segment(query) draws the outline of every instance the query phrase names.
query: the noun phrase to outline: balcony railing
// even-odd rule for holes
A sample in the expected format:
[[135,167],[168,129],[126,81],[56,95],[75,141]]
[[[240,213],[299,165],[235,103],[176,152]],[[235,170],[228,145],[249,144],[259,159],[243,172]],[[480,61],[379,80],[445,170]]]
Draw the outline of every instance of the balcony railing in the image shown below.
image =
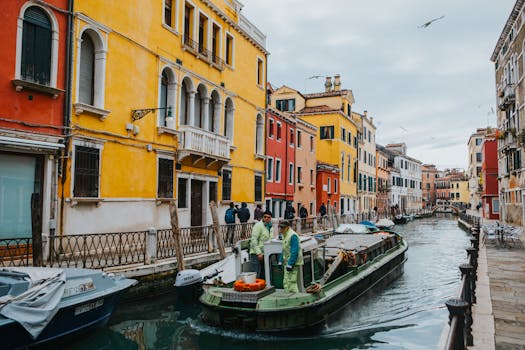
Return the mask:
[[191,52],[196,55],[200,58],[214,66],[220,70],[224,70],[224,62],[221,58],[216,55],[211,51],[204,47],[203,43],[196,42],[188,36],[184,36],[183,42],[185,49]]
[[515,84],[510,83],[506,85],[505,85],[503,89],[500,93],[500,101],[499,108],[502,110],[506,110],[509,106],[515,102],[515,91],[516,89]]
[[179,154],[184,157],[189,154],[197,154],[203,156],[208,156],[212,158],[219,158],[225,160],[230,160],[230,141],[227,137],[218,135],[195,127],[184,125],[180,127],[181,136],[181,144],[179,150]]

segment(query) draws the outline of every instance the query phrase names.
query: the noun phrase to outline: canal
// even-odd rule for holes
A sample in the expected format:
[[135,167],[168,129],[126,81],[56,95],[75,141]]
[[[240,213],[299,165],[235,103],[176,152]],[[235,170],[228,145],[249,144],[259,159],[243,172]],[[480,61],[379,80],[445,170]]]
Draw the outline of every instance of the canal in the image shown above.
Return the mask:
[[409,244],[408,257],[403,275],[384,289],[368,293],[357,302],[348,306],[329,319],[325,327],[317,333],[298,337],[279,337],[241,333],[231,330],[217,330],[203,324],[199,319],[199,307],[179,305],[172,294],[121,305],[114,314],[107,327],[70,341],[64,348],[77,350],[128,349],[179,349],[183,350],[206,349],[270,349],[274,350],[353,349],[425,349],[436,348],[448,315],[444,302],[456,294],[460,281],[458,266],[466,260],[465,248],[469,246],[469,235],[460,229],[455,218],[450,215],[417,220],[395,228],[405,237]]

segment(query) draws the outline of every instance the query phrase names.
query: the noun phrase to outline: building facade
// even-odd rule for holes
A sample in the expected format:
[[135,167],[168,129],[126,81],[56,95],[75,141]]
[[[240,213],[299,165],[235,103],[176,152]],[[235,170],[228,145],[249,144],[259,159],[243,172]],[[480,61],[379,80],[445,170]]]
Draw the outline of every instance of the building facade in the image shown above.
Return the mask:
[[317,208],[317,215],[319,215],[319,208],[323,203],[327,208],[330,206],[336,214],[337,207],[340,199],[339,187],[337,186],[340,176],[339,171],[341,170],[338,166],[320,162],[317,163],[316,182],[316,199],[318,207]]
[[302,204],[307,210],[309,215],[315,215],[317,206],[316,201],[316,142],[317,128],[313,125],[299,118],[296,118],[295,156],[295,168],[296,177],[294,199],[294,206],[297,212]]
[[470,135],[468,143],[468,150],[469,156],[467,173],[469,184],[469,206],[471,210],[481,214],[481,194],[482,194],[480,181],[482,165],[482,154],[481,150],[484,139],[487,133],[487,128],[478,128],[475,133]]
[[1,62],[0,71],[1,86],[0,95],[0,238],[33,238],[33,244],[41,244],[42,239],[56,232],[60,213],[57,188],[59,181],[58,176],[62,160],[68,156],[64,151],[65,125],[68,118],[66,106],[69,96],[69,83],[67,71],[68,34],[69,30],[68,19],[69,1],[64,0],[34,1],[15,0],[4,3],[0,17],[3,29],[0,34],[3,45],[0,55]]
[[391,179],[399,189],[399,196],[392,196],[392,205],[396,205],[404,212],[416,211],[422,208],[422,193],[421,184],[422,178],[421,165],[421,161],[408,156],[407,151],[406,144],[402,143],[396,144],[389,144],[385,146],[385,149],[389,151],[390,155],[393,159],[392,163],[394,168],[399,171],[398,177]]
[[376,206],[376,194],[377,190],[376,175],[376,153],[375,134],[376,128],[373,122],[373,118],[367,116],[367,110],[362,114],[352,112],[353,116],[357,121],[360,128],[358,140],[359,147],[358,152],[358,183],[357,187],[359,203],[359,212],[371,212]]
[[209,204],[212,200],[219,203],[219,218],[231,201],[249,203],[252,209],[255,203],[263,203],[264,163],[264,133],[266,66],[265,36],[240,13],[241,6],[238,2],[173,0],[146,2],[135,0],[122,7],[119,3],[79,0],[74,3],[74,31],[71,136],[66,142],[70,158],[64,168],[63,192],[63,233],[112,232],[170,226],[169,201],[177,200],[179,221],[182,227],[206,225],[212,222]]
[[[358,209],[357,192],[357,158],[359,126],[352,117],[352,105],[354,101],[352,90],[341,89],[341,80],[339,76],[335,76],[333,82],[331,77],[327,77],[324,92],[308,94],[302,94],[298,91],[285,86],[276,89],[270,97],[270,105],[278,109],[289,112],[317,128],[316,145],[316,157],[319,162],[338,166],[340,177],[335,184],[340,195],[339,202],[336,206],[338,213],[347,213],[354,212]],[[321,205],[318,201],[317,206]]]
[[484,218],[498,220],[499,218],[499,202],[498,179],[497,141],[494,134],[488,135],[484,140],[482,148],[483,160],[481,176],[482,190],[482,210]]
[[388,155],[382,146],[376,145],[376,181],[377,185],[376,202],[377,207],[379,212],[388,212],[389,208],[389,204],[388,195],[390,185],[389,184],[389,178]]
[[524,63],[523,58],[525,34],[524,24],[525,18],[524,9],[525,1],[517,0],[499,37],[490,60],[495,63],[495,80],[496,84],[497,108],[498,168],[499,175],[500,219],[508,224],[523,225],[525,214],[523,203],[525,199],[525,173],[522,167],[522,156],[525,137],[525,116],[524,112],[525,100]]
[[431,208],[436,205],[436,180],[438,171],[435,165],[429,164],[423,164],[421,168],[422,170],[422,204],[423,208]]
[[269,107],[266,116],[267,129],[266,142],[266,177],[265,196],[266,208],[271,210],[275,218],[282,218],[286,207],[287,201],[291,203],[294,199],[294,194],[296,174],[295,141],[296,124],[294,118],[284,113]]

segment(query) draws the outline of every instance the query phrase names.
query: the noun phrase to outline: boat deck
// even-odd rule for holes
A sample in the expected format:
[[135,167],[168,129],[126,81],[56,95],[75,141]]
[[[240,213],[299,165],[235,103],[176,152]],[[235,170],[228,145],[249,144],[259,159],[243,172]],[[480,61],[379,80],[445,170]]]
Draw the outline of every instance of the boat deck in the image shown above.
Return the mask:
[[387,234],[342,234],[334,235],[326,239],[326,246],[330,248],[340,248],[348,250],[354,250],[359,251],[380,243],[386,238],[393,236],[393,234],[385,233]]

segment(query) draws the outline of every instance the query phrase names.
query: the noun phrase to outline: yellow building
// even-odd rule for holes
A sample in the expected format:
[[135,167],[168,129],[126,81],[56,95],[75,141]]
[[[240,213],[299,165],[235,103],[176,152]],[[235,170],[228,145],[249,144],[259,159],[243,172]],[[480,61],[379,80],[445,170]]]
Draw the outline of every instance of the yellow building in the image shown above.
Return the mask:
[[169,227],[168,201],[176,199],[178,204],[180,227],[210,224],[209,200],[219,201],[221,213],[231,200],[248,202],[253,208],[256,201],[262,203],[264,164],[264,121],[266,70],[265,36],[240,13],[242,5],[235,0],[214,1],[164,0],[149,1],[105,2],[78,0],[74,3],[74,31],[73,35],[71,135],[67,145],[70,155],[63,173],[61,233],[107,232]]
[[456,203],[462,206],[466,207],[470,200],[469,181],[465,178],[452,178],[450,181],[450,199],[452,203]]
[[342,89],[340,77],[336,75],[332,84],[332,77],[327,77],[324,92],[308,94],[302,94],[298,91],[285,86],[275,90],[270,99],[270,104],[277,109],[289,112],[309,123],[317,127],[316,146],[316,156],[318,161],[337,166],[340,170],[339,183],[334,186],[340,194],[340,202],[336,212],[343,213],[355,212],[358,208],[356,179],[358,139],[358,125],[352,118],[352,106],[354,99],[352,90]]

